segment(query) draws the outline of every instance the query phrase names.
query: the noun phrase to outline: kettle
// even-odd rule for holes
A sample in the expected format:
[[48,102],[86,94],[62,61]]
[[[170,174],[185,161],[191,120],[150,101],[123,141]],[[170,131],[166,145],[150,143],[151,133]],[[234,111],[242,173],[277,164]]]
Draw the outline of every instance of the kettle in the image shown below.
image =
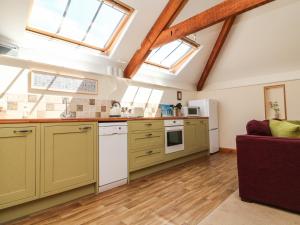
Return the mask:
[[112,104],[109,115],[111,117],[121,117],[121,104],[117,101],[112,101]]

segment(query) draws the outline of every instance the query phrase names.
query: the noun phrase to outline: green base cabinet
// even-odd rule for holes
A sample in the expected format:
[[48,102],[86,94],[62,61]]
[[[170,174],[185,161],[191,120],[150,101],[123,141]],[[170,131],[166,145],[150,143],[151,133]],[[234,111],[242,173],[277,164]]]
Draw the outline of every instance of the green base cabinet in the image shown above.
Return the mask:
[[209,146],[208,129],[208,120],[202,119],[186,119],[184,122],[184,132],[185,150],[186,154],[192,154],[194,153],[203,151],[208,150]]
[[97,144],[95,130],[95,124],[91,123],[72,123],[68,124],[48,124],[42,125],[42,141],[41,164],[41,196],[48,196],[95,182],[96,182],[96,172],[95,170],[97,157],[96,152]]
[[98,192],[98,143],[97,138],[98,134],[97,127],[98,123],[82,122],[64,122],[60,123],[49,123],[0,125],[0,224],[16,218],[30,214],[54,205],[69,201],[85,195]]
[[132,121],[128,122],[128,131],[129,129],[128,138],[128,150],[129,168],[129,172],[133,172],[162,162],[164,157],[164,128],[162,120],[147,120],[143,121]]
[[39,157],[38,133],[39,127],[35,125],[13,125],[15,126],[7,125],[2,125],[0,128],[0,209],[36,199],[38,196],[38,184],[39,166],[37,158]]
[[168,162],[200,153],[209,150],[208,137],[208,120],[196,118],[194,119],[184,119],[184,144],[185,142],[184,150],[168,154],[165,154],[165,130],[163,120],[132,121],[128,122],[128,147],[129,169],[129,174],[146,174],[145,170],[154,171],[153,167]]

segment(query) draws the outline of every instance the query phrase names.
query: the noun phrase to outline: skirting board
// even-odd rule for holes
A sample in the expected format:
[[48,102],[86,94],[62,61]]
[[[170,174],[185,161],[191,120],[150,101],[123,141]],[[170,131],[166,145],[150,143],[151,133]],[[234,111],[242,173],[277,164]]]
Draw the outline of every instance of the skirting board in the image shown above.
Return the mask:
[[128,179],[126,179],[128,178],[124,179],[105,185],[99,187],[99,192],[103,192],[114,188],[120,186],[124,185],[128,183]]
[[220,152],[227,153],[236,153],[236,149],[230,148],[226,148],[220,147],[219,150]]

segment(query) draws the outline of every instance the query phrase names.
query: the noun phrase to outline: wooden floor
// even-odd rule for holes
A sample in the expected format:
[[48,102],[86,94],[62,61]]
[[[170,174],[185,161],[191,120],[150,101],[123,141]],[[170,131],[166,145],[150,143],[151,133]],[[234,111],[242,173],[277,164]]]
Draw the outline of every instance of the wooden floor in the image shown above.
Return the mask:
[[28,217],[14,223],[15,224],[59,224],[68,225],[77,224],[126,225],[160,225],[164,224],[173,225],[190,225],[197,224],[222,202],[232,193],[237,189],[236,153],[217,153],[217,154],[180,165],[134,181],[128,185],[117,188],[98,195],[86,198],[48,210],[42,213]]

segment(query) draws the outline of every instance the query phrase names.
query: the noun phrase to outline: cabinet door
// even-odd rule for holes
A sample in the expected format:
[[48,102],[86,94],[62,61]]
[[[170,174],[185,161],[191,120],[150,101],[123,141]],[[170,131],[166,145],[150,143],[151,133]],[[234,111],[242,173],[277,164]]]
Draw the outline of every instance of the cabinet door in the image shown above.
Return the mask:
[[202,151],[207,150],[209,149],[208,126],[208,121],[206,120],[199,120],[198,126],[197,129],[197,134],[198,140],[197,145],[198,143],[197,149],[198,151]]
[[42,195],[45,196],[76,188],[94,182],[96,178],[95,174],[96,146],[95,141],[97,137],[94,124],[75,124],[64,124],[54,125],[49,124],[43,126],[42,153]]
[[199,126],[196,120],[186,120],[184,124],[184,139],[185,147],[184,151],[188,154],[192,153],[196,151],[199,145],[198,142],[199,141],[198,136],[199,132],[198,131]]
[[37,148],[36,139],[37,131],[36,127],[32,126],[25,127],[21,125],[14,127],[0,127],[0,209],[10,205],[14,205],[14,203],[22,203],[33,199],[37,196],[36,183],[36,160]]

